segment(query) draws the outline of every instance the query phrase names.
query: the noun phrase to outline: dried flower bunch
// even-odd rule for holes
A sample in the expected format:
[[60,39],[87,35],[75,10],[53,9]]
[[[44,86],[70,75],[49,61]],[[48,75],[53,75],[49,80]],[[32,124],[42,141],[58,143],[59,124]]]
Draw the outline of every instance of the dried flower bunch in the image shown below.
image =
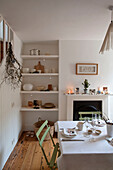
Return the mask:
[[14,56],[12,49],[12,45],[13,44],[9,43],[9,47],[6,55],[6,63],[5,68],[4,81],[9,84],[11,85],[11,87],[15,89],[15,88],[20,86],[20,84],[22,81],[22,75],[21,73],[22,67],[15,57]]

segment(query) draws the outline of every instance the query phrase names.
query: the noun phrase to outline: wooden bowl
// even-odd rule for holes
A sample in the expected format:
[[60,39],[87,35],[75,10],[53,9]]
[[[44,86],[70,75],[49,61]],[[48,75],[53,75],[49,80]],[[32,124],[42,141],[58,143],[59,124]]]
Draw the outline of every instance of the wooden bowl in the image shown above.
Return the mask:
[[102,134],[101,133],[101,130],[95,130],[95,134],[98,135]]

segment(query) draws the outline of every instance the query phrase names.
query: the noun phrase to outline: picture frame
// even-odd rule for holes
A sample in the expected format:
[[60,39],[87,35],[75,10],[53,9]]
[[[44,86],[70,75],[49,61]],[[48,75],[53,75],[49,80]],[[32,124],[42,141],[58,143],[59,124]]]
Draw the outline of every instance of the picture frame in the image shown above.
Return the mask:
[[96,63],[76,63],[76,75],[98,75],[98,64]]

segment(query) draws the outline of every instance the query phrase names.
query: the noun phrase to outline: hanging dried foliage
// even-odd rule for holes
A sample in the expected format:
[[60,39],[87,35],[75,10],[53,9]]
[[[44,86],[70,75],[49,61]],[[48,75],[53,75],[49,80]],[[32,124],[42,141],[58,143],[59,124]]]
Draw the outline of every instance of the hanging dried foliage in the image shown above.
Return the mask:
[[11,87],[15,89],[15,88],[20,86],[22,79],[22,75],[21,73],[22,67],[15,57],[14,56],[12,49],[12,45],[13,44],[9,43],[9,47],[6,55],[6,62],[5,69],[4,80],[6,83],[11,85]]

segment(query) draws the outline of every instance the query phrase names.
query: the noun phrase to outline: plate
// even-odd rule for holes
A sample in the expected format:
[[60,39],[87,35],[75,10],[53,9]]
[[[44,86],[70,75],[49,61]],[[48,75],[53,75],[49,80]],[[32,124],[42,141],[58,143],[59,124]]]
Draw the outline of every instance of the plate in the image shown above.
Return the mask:
[[101,120],[100,122],[96,123],[96,126],[101,127],[102,127],[106,124],[105,121]]
[[[98,121],[94,121],[94,124],[95,126],[102,127],[106,125],[104,124],[106,124],[104,120],[99,120],[101,121],[96,122]],[[91,122],[91,126],[93,123],[93,122]]]
[[68,133],[67,130],[63,129],[61,132],[61,133],[64,137],[71,138],[75,137],[77,135],[75,131],[75,133]]

